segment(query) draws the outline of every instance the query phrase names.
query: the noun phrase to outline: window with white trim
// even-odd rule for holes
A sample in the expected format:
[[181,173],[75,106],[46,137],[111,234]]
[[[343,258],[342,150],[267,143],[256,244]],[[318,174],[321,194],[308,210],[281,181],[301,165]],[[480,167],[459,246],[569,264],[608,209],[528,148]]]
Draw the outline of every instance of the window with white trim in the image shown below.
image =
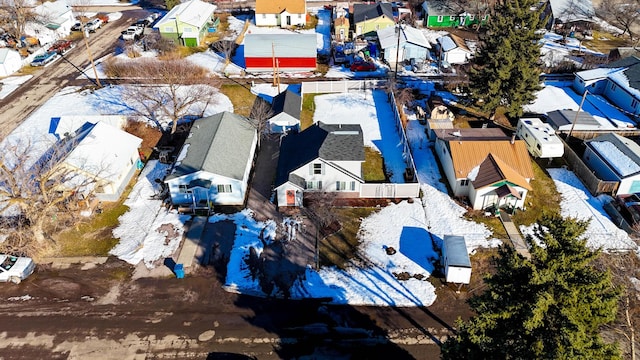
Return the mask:
[[450,20],[449,18],[450,21],[455,21],[456,20],[456,16],[450,16]]
[[469,179],[464,179],[460,181],[460,185],[465,187],[469,185]]
[[313,170],[312,174],[322,174],[322,163],[314,163],[313,166]]
[[322,181],[306,181],[306,189],[311,190],[317,190],[322,189]]
[[615,83],[612,83],[611,86],[611,90],[614,91],[615,91],[617,87]]
[[218,193],[230,193],[232,192],[232,188],[231,184],[218,184],[217,187]]
[[187,185],[178,185],[179,193],[187,193],[188,190]]
[[192,28],[190,27],[184,27],[183,30],[183,32],[187,32],[188,33],[192,32]]
[[633,108],[634,108],[638,105],[638,101],[636,99],[632,99],[631,106]]
[[443,16],[438,16],[437,18],[437,22],[443,22]]

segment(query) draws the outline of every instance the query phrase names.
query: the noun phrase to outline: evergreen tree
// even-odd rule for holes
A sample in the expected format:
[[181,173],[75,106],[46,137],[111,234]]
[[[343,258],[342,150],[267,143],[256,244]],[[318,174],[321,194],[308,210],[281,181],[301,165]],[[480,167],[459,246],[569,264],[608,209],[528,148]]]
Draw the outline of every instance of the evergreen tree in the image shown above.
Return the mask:
[[458,333],[446,341],[442,348],[442,359],[620,359],[617,345],[604,343],[599,334],[600,326],[615,320],[619,290],[613,285],[610,273],[597,270],[592,264],[599,253],[586,248],[586,240],[580,239],[589,222],[552,216],[543,218],[537,226],[534,237],[528,236],[527,241],[531,248],[531,259],[526,259],[509,247],[503,246],[495,258],[496,273],[486,278],[487,291],[468,300],[471,308],[477,314],[467,322],[458,322]]
[[539,67],[540,52],[542,35],[535,32],[539,29],[544,27],[544,19],[541,19],[541,10],[533,10],[539,0],[498,0],[486,28],[486,32],[481,35],[479,49],[473,61],[469,76],[471,92],[475,100],[482,100],[481,108],[493,118],[499,106],[505,106],[507,115],[511,117],[516,117],[523,114],[522,106],[532,102],[535,98],[535,92],[541,89],[539,78],[541,71]]

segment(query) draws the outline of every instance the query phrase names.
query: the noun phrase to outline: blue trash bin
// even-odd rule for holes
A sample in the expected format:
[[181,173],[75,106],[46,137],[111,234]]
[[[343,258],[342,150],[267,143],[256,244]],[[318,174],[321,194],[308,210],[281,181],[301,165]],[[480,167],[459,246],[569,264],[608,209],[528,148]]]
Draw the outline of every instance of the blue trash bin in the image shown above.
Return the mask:
[[174,267],[174,272],[177,278],[180,279],[184,278],[184,271],[183,264],[176,264]]

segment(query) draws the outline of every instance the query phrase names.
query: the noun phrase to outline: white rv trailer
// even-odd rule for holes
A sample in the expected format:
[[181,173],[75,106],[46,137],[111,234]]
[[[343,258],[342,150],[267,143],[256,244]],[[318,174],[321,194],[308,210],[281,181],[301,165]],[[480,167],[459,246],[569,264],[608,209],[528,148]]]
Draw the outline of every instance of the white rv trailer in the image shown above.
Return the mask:
[[516,134],[519,138],[525,141],[527,149],[531,155],[537,158],[549,158],[562,157],[564,153],[564,146],[562,141],[555,133],[554,129],[548,124],[543,122],[538,118],[521,118],[518,123]]

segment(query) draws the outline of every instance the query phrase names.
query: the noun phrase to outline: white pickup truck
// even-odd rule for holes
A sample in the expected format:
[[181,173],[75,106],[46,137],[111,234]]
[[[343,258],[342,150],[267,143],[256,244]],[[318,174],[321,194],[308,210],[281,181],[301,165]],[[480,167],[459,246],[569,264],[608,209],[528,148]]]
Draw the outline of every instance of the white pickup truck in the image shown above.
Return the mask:
[[127,29],[122,32],[122,36],[123,40],[136,40],[142,37],[144,31],[144,27],[133,26],[129,26]]

